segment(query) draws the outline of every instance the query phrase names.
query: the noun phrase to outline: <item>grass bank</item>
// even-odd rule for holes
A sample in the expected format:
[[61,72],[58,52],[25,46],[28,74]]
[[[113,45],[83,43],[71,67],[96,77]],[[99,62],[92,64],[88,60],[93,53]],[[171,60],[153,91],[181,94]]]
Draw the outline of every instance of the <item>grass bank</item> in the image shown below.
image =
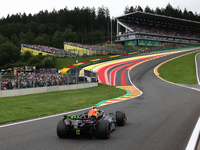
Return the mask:
[[0,98],[0,124],[10,122],[21,120],[23,120],[54,114],[78,109],[82,108],[89,107],[96,104],[101,101],[121,96],[127,93],[126,92],[126,91],[116,88],[113,86],[111,86],[103,84],[99,84],[99,85],[100,86],[91,88],[76,90],[71,90],[54,92],[37,94],[21,96],[12,97]]
[[168,81],[170,81],[174,83],[191,84],[198,84],[197,81],[196,75],[195,60],[195,55],[200,52],[195,52],[178,58],[163,64],[164,65],[160,65],[162,66],[158,68],[158,71],[160,75],[160,77]]

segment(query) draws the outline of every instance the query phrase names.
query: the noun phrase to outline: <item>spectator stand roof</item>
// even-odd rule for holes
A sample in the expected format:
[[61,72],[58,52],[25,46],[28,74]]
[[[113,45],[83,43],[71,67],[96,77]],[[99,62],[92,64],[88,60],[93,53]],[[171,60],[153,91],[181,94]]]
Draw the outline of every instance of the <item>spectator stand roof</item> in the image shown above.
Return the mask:
[[131,19],[136,18],[144,20],[148,20],[160,22],[166,22],[172,24],[178,24],[186,26],[190,26],[200,28],[200,22],[188,20],[184,19],[176,18],[168,16],[161,15],[148,13],[142,12],[132,12],[134,13],[130,13],[114,18],[116,19],[120,19],[127,20],[127,21]]

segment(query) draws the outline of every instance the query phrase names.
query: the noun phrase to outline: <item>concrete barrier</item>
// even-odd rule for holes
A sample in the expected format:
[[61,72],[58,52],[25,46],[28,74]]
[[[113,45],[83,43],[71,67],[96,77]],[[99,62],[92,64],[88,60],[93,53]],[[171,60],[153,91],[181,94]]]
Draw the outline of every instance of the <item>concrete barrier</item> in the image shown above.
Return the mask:
[[98,86],[98,82],[94,82],[92,83],[76,84],[71,85],[55,86],[45,87],[29,88],[23,89],[7,90],[1,90],[0,93],[0,98],[3,97],[8,97],[17,96],[33,94],[44,93],[49,92],[60,91],[67,90],[71,90],[87,88]]
[[50,92],[59,91],[59,86],[52,86],[47,88],[47,92]]
[[48,89],[47,91],[48,87],[42,87],[40,88],[36,87],[38,88],[33,88],[33,94],[44,93],[48,92]]

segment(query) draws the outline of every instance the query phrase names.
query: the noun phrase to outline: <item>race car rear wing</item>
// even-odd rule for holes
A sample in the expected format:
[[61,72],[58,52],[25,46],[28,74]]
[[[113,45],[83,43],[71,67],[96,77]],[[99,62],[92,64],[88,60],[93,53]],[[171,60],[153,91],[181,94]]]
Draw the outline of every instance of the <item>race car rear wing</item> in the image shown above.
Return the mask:
[[[81,115],[83,114],[79,115],[64,115],[65,120],[66,119],[77,120],[81,120],[90,119],[94,117],[89,117],[86,115]],[[95,117],[93,118],[98,118],[98,119],[102,117],[103,115],[104,114],[100,114]]]
[[64,115],[64,118],[66,118],[74,120],[84,120],[86,118],[80,118],[79,115]]

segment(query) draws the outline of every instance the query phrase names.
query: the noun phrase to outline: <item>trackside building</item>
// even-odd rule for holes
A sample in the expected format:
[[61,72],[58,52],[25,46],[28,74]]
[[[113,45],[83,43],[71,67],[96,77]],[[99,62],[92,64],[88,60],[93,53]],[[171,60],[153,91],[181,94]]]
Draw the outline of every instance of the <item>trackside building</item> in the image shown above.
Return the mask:
[[151,46],[155,47],[156,46],[160,47],[162,43],[172,43],[176,44],[193,45],[200,45],[200,22],[193,21],[165,16],[154,14],[147,13],[143,12],[132,12],[134,13],[129,13],[115,18],[117,21],[117,39],[114,41],[123,45]]

